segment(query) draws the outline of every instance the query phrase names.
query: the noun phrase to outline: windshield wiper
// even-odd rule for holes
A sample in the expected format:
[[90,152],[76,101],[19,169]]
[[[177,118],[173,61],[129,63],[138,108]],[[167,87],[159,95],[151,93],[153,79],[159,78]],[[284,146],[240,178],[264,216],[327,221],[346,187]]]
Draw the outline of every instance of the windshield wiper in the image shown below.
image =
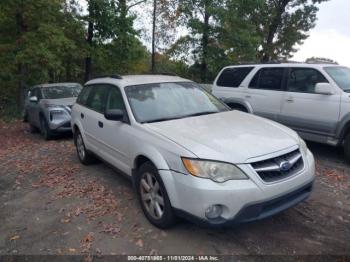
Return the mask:
[[188,115],[186,115],[182,118],[192,117],[206,115],[212,114],[219,113],[218,111],[203,111],[205,112],[200,112]]
[[220,112],[214,111],[204,111],[206,112],[201,112],[187,115],[175,117],[168,117],[156,119],[147,121],[141,122],[143,124],[159,122],[169,121],[172,120],[181,119],[191,117],[205,115],[218,113]]
[[182,116],[180,117],[169,117],[156,119],[147,121],[140,122],[143,124],[151,123],[160,122],[168,121],[173,120],[184,118]]

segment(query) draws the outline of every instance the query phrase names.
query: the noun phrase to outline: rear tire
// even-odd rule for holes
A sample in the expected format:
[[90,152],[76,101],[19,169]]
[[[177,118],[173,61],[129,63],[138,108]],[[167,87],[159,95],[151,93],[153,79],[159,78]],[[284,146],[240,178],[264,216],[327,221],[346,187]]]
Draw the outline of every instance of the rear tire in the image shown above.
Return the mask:
[[33,125],[31,124],[29,124],[29,127],[30,133],[35,133],[39,132],[39,129]]
[[139,169],[137,173],[136,182],[136,188],[139,201],[143,211],[147,219],[154,225],[159,228],[164,229],[172,227],[175,224],[176,220],[169,198],[162,180],[155,166],[149,162],[145,162]]
[[348,162],[349,161],[350,163],[350,133],[349,133],[344,140],[343,148],[345,155],[345,156]]
[[50,140],[52,137],[52,133],[45,118],[43,117],[41,117],[40,120],[40,128],[41,134],[45,140]]
[[74,135],[74,140],[76,147],[78,157],[80,162],[84,165],[88,165],[92,164],[96,162],[96,159],[93,154],[88,151],[85,146],[82,135],[81,135],[80,131],[76,131]]

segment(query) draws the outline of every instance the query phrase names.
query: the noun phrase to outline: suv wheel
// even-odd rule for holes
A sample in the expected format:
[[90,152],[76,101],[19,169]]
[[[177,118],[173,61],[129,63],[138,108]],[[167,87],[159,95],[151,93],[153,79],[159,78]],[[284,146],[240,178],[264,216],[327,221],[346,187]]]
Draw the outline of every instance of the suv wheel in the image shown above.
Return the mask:
[[78,131],[77,131],[74,136],[74,140],[76,147],[77,153],[79,160],[82,164],[87,165],[91,164],[95,162],[95,159],[93,155],[88,151],[87,150],[84,143],[83,138],[80,132]]
[[31,124],[29,124],[29,129],[30,133],[37,133],[39,131],[38,128]]
[[43,117],[41,117],[40,120],[40,128],[41,134],[45,140],[50,140],[52,137],[52,133],[45,118]]
[[344,141],[343,147],[345,155],[347,160],[350,161],[350,132],[346,137]]
[[136,187],[139,200],[143,211],[145,215],[150,222],[157,227],[162,228],[168,228],[174,225],[175,221],[175,216],[172,208],[164,185],[159,175],[157,170],[154,165],[149,162],[146,162],[139,168],[136,180]]

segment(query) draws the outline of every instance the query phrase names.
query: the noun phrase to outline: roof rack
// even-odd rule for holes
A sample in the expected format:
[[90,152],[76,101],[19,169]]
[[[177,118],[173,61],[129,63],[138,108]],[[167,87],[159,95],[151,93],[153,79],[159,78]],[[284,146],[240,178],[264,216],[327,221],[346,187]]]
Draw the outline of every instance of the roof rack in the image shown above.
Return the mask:
[[91,79],[106,78],[110,78],[119,79],[123,79],[123,77],[117,74],[114,74],[110,75],[103,75],[97,76]]
[[164,72],[147,72],[143,74],[148,75],[158,75],[173,76],[178,76],[178,75],[174,73]]

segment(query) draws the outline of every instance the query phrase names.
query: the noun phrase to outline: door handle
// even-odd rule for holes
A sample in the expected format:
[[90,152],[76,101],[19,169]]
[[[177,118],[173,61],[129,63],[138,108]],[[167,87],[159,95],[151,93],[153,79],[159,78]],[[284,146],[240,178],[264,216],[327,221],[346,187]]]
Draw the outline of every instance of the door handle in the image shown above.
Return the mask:
[[83,120],[84,118],[85,117],[83,113],[80,114],[82,115],[80,115]]
[[103,128],[104,124],[102,123],[104,122],[98,121],[98,126],[101,128]]
[[244,96],[247,98],[251,98],[253,96],[249,95]]
[[290,103],[294,102],[294,99],[291,97],[287,98],[286,101]]

